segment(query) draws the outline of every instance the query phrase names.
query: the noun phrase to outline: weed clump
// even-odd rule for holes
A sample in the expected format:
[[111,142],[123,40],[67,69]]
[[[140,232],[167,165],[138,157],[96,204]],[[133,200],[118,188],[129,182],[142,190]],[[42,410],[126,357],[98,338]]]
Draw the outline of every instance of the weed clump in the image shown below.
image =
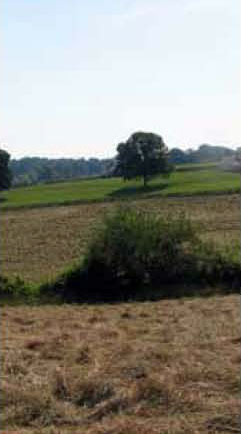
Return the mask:
[[101,402],[107,400],[113,396],[114,392],[112,385],[109,383],[96,378],[76,378],[71,380],[61,372],[56,372],[53,383],[53,395],[59,399],[71,402],[75,405],[79,407],[83,407],[92,408]]

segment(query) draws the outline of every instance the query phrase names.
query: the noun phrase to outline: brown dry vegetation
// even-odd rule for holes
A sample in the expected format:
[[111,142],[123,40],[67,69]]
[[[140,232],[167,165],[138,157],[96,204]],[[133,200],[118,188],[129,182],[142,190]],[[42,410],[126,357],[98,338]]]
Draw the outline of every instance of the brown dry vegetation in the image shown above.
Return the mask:
[[[98,204],[43,208],[43,209],[11,211],[2,212],[0,217],[1,231],[1,255],[0,264],[2,272],[10,276],[19,275],[23,278],[33,282],[39,282],[54,277],[67,266],[79,259],[93,230],[105,212],[114,208],[117,204]],[[214,238],[216,242],[221,242],[240,239],[240,195],[227,195],[225,196],[210,196],[182,198],[161,198],[133,201],[131,205],[151,212],[176,214],[182,210],[196,222],[201,224],[200,229],[205,237]]]
[[165,301],[114,305],[86,306],[3,307],[1,314],[2,347],[1,352],[1,426],[4,433],[83,434],[174,434],[239,433],[239,403],[240,329],[239,300],[237,295],[204,299]]

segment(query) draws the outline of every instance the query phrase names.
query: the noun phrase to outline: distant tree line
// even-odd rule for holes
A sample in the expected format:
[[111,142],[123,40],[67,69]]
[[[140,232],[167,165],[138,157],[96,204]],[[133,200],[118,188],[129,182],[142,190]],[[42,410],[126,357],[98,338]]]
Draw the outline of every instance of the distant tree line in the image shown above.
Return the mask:
[[236,152],[232,149],[221,146],[214,146],[206,144],[203,144],[196,150],[189,149],[184,151],[178,148],[174,148],[170,150],[169,155],[169,159],[170,163],[174,164],[197,163],[206,163],[217,162],[221,161],[225,158],[234,156]]
[[[53,159],[34,157],[27,157],[17,160],[15,159],[11,160],[9,155],[5,150],[0,150],[0,190],[9,188],[11,181],[13,186],[22,185],[29,185],[41,183],[92,177],[97,177],[118,175],[118,170],[116,173],[116,168],[118,165],[118,156],[112,159],[103,159],[93,158],[87,159],[83,158],[77,159],[71,159],[65,158],[57,159]],[[198,150],[189,149],[185,151],[179,148],[174,148],[168,151],[167,155],[169,163],[174,166],[179,164],[194,163],[219,162],[226,158],[235,157],[236,152],[228,148],[221,146],[204,145],[199,146]],[[136,137],[136,132],[127,142]],[[148,155],[148,165],[151,160]]]
[[113,159],[99,159],[95,158],[85,159],[84,158],[78,159],[69,159],[65,158],[57,159],[53,159],[33,157],[27,157],[17,160],[13,159],[10,163],[10,169],[13,175],[13,185],[28,185],[40,183],[52,182],[75,179],[91,177],[104,176],[112,171],[113,163]]

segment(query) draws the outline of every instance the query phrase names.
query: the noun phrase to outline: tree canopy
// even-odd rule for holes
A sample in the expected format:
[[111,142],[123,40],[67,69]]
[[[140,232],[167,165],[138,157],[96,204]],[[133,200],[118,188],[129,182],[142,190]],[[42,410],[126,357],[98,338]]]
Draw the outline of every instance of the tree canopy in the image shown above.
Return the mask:
[[9,167],[10,155],[5,151],[1,149],[0,150],[0,190],[4,190],[9,188],[11,184],[11,180],[12,178],[11,173]]
[[161,136],[153,133],[137,132],[132,134],[126,142],[120,143],[117,147],[117,161],[115,172],[126,180],[129,179],[141,177],[143,178],[144,186],[146,186],[148,181],[153,177],[159,174],[169,174],[171,170],[171,166],[168,160],[168,150]]

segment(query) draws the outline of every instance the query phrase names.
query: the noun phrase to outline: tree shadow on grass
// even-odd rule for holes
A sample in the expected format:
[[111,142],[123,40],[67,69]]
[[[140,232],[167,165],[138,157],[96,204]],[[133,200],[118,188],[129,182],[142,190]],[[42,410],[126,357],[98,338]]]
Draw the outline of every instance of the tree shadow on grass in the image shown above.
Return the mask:
[[0,195],[0,203],[5,202],[7,199],[5,197],[1,197]]
[[143,185],[135,186],[126,186],[110,193],[108,196],[114,199],[135,199],[139,197],[151,197],[156,195],[161,191],[167,188],[169,184],[166,182],[164,182],[159,184],[149,185],[145,187]]

